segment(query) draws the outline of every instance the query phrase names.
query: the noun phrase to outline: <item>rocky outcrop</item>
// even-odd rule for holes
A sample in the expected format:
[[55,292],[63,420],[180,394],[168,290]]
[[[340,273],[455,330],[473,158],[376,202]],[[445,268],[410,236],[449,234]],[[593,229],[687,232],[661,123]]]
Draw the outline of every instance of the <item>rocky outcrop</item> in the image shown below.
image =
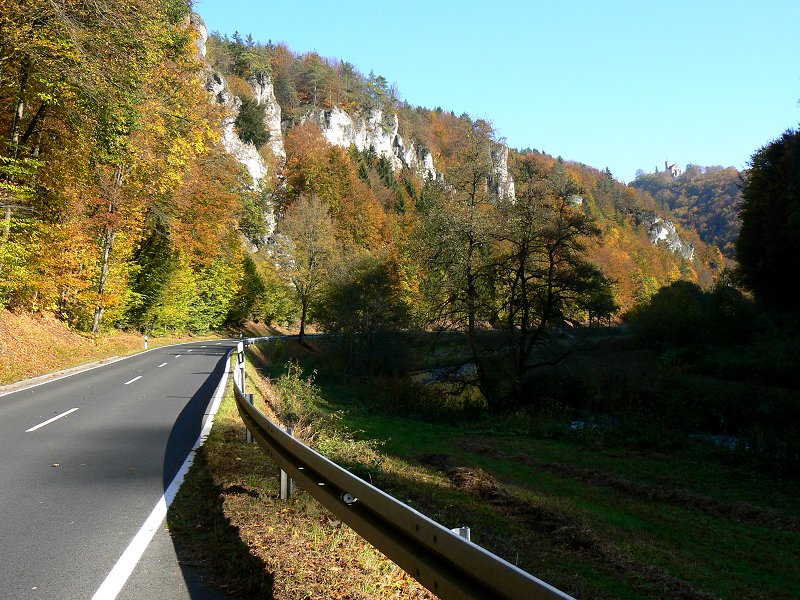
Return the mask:
[[206,85],[206,89],[213,94],[215,101],[228,109],[223,121],[222,142],[226,150],[235,157],[237,161],[244,165],[252,178],[254,190],[260,187],[261,181],[267,174],[267,166],[258,151],[252,143],[242,141],[236,131],[235,122],[241,107],[241,100],[229,92],[223,78],[218,73],[214,72],[209,74]]
[[663,245],[672,252],[679,255],[688,260],[693,260],[694,250],[693,244],[688,243],[681,239],[673,222],[664,219],[653,212],[647,211],[636,211],[631,214],[636,223],[647,228],[650,241],[655,245]]
[[[329,110],[313,111],[307,114],[304,120],[316,122],[327,141],[333,145],[346,148],[354,145],[360,152],[372,148],[378,156],[382,156],[389,160],[396,171],[406,167],[425,179],[437,180],[443,176],[437,172],[432,154],[428,149],[417,146],[413,140],[406,142],[398,132],[399,122],[396,114],[387,114],[377,109],[371,111],[364,117],[354,117],[337,106]],[[508,147],[498,143],[492,151],[492,173],[489,178],[489,188],[501,199],[513,199],[515,195],[514,181],[508,169]]]
[[272,82],[268,77],[261,75],[248,80],[254,91],[254,98],[257,104],[263,108],[264,114],[263,120],[265,128],[270,135],[268,145],[274,155],[280,162],[284,162],[286,158],[282,129],[281,128],[281,109],[274,92],[274,88]]
[[504,145],[498,144],[491,154],[492,158],[492,172],[489,178],[489,184],[490,190],[494,192],[499,199],[515,199],[515,186],[513,178],[508,169],[508,157],[509,149]]
[[202,18],[196,13],[191,13],[189,20],[190,24],[195,28],[197,34],[195,42],[199,56],[203,61],[206,57],[206,47],[208,36],[208,30]]
[[434,179],[438,177],[430,151],[417,147],[413,141],[407,142],[398,134],[399,122],[396,114],[386,114],[378,109],[372,110],[364,117],[355,117],[338,107],[334,107],[330,110],[313,111],[306,115],[304,121],[312,121],[317,123],[327,141],[333,145],[347,148],[353,145],[361,152],[373,148],[377,155],[388,159],[396,171],[405,167],[415,172],[424,178]]
[[[222,143],[226,150],[245,166],[253,181],[252,188],[259,189],[262,179],[268,174],[268,167],[255,146],[240,139],[236,130],[235,123],[241,107],[241,100],[230,92],[222,76],[208,67],[205,88],[213,94],[214,101],[227,109],[223,122]],[[268,146],[278,161],[283,162],[286,157],[281,126],[281,110],[274,93],[273,85],[269,78],[263,75],[250,78],[248,82],[252,88],[255,101],[264,111],[264,125],[270,136]],[[199,34],[196,42],[200,56],[205,59],[208,32],[201,18],[193,13],[190,20]]]

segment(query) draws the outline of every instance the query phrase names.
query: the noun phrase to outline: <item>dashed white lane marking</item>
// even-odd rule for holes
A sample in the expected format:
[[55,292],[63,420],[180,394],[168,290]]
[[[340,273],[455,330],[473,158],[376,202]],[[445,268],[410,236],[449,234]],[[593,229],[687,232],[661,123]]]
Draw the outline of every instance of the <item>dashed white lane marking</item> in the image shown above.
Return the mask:
[[140,375],[124,383],[123,385],[128,385],[142,378],[142,375]]
[[26,430],[26,432],[32,432],[37,430],[53,422],[74,412],[80,409],[78,408],[73,408],[63,413],[45,421],[31,428]]
[[191,352],[194,350],[192,349],[188,349],[187,351],[188,352],[186,353]]
[[168,363],[169,362],[165,362],[161,364],[156,368],[161,368],[167,365]]
[[171,504],[191,465],[198,449],[209,435],[227,383],[228,372],[226,369],[219,383],[201,432],[195,443],[193,448],[163,495],[159,499],[148,518],[131,541],[113,568],[93,596],[91,600],[114,600],[120,592],[138,563],[156,532],[160,527],[166,516],[167,509]]
[[175,356],[175,358],[179,358],[183,355],[179,354]]

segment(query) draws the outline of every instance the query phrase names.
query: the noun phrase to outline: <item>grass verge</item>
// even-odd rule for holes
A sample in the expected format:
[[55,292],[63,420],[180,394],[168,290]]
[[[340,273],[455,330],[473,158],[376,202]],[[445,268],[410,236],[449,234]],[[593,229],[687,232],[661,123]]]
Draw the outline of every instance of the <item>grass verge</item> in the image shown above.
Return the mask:
[[265,349],[264,363],[276,377],[287,359],[300,359],[307,364],[306,374],[317,368],[321,410],[339,415],[339,423],[362,440],[381,440],[382,461],[371,479],[380,487],[447,526],[470,525],[476,542],[578,598],[796,598],[800,575],[796,567],[800,552],[798,526],[800,489],[797,480],[751,469],[747,464],[733,464],[709,443],[690,443],[675,449],[640,449],[593,444],[579,435],[554,439],[539,436],[529,414],[434,423],[392,410],[381,385],[342,377],[324,368],[326,349],[317,343],[311,352],[290,345]]
[[[16,314],[5,310],[0,310],[0,386],[84,364],[119,356],[124,356],[144,350],[143,336],[137,333],[118,331],[105,332],[97,336],[79,333],[70,329],[53,315],[47,314],[33,315],[25,313]],[[211,336],[170,335],[149,338],[149,348],[157,347],[197,339],[206,339]]]
[[[298,599],[303,598],[432,598],[426,590],[301,490],[286,502],[279,499],[279,471],[256,446],[245,444],[245,431],[236,409],[232,390],[229,386],[210,435],[189,473],[168,515],[168,525],[176,541],[193,563],[205,567],[207,582],[233,595],[246,598]],[[253,393],[256,406],[274,419],[283,409],[276,400],[273,386],[253,365],[248,365],[247,391]],[[352,438],[337,436],[331,422],[317,426],[300,405],[293,410],[303,414],[300,430],[319,444],[342,451],[352,442]]]

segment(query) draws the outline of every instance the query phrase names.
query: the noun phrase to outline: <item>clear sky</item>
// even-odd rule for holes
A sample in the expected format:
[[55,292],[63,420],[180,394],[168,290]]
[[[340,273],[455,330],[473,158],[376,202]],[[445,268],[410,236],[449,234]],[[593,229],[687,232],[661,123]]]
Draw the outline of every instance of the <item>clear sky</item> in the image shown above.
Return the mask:
[[195,9],[203,17],[209,30],[230,35],[235,31],[262,41],[284,42],[296,53],[315,51],[323,56],[349,61],[367,75],[371,70],[396,84],[402,98],[414,105],[442,109],[489,120],[510,147],[536,149],[612,172],[617,179],[630,182],[638,168],[650,171],[669,163],[746,167],[753,152],[800,122],[800,0],[479,0],[408,0],[397,2],[294,0],[195,0]]

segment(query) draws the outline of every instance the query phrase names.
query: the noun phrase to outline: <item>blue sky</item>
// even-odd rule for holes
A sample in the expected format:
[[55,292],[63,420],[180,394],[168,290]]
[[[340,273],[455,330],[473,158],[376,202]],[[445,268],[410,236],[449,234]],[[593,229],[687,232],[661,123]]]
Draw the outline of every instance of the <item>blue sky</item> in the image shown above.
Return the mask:
[[402,98],[414,105],[444,109],[489,120],[510,147],[534,148],[602,169],[608,167],[618,180],[631,181],[637,169],[662,169],[665,159],[673,163],[745,167],[754,151],[800,123],[800,0],[678,0],[671,2],[644,0],[481,1],[325,2],[318,0],[195,0],[195,6],[210,30],[230,35],[237,31],[261,41],[285,42],[296,53],[315,51],[324,56],[349,61],[365,74],[373,70],[398,86]]

